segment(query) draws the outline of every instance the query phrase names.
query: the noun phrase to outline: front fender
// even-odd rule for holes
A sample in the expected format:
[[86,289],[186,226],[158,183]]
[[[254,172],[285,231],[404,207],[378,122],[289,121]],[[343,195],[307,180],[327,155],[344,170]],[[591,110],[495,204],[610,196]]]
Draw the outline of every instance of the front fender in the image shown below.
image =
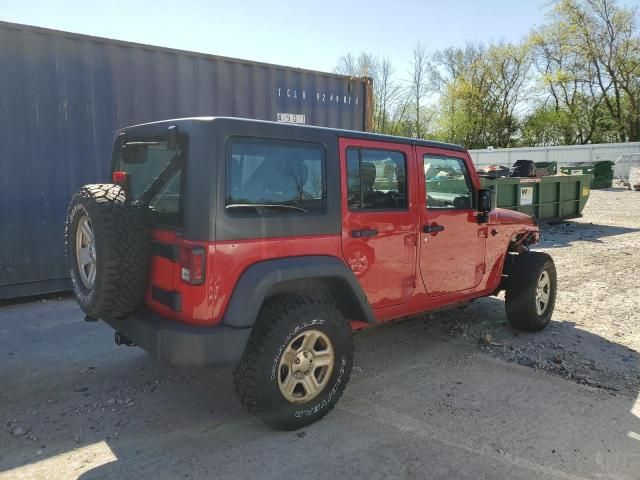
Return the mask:
[[488,273],[487,288],[491,290],[500,289],[503,282],[503,274],[507,268],[509,255],[522,252],[529,246],[539,241],[539,228],[535,218],[520,212],[503,209],[497,209],[491,212],[488,228],[491,232],[487,240],[486,260]]
[[520,225],[524,227],[528,227],[530,226],[537,227],[537,222],[534,217],[518,211],[500,208],[497,208],[490,213],[490,223],[504,225]]

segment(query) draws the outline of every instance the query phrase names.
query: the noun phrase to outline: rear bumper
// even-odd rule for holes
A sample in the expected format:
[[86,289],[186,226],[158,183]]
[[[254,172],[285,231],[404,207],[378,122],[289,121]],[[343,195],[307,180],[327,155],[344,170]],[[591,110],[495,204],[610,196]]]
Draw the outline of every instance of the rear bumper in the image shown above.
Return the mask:
[[203,327],[186,325],[167,319],[148,311],[140,311],[122,319],[104,320],[112,328],[159,360],[175,366],[200,366],[232,363],[239,360],[243,352],[251,332],[251,328],[236,328],[227,326]]

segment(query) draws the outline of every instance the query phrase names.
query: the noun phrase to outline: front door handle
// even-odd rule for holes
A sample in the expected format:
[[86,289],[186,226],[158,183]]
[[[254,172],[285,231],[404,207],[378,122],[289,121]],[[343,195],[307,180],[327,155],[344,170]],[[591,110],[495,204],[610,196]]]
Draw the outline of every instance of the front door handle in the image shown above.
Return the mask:
[[431,225],[427,225],[423,227],[423,232],[426,233],[436,234],[439,232],[444,231],[444,228],[445,229],[443,225],[439,225],[436,223],[432,223]]
[[352,230],[350,235],[354,238],[371,237],[378,235],[378,231],[374,229],[363,229],[361,230]]

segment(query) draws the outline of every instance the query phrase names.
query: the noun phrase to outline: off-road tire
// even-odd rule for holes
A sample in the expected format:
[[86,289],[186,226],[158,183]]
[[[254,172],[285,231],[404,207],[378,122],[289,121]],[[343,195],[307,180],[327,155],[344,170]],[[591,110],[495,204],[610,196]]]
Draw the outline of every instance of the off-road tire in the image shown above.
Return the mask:
[[[281,296],[268,301],[262,308],[240,362],[234,372],[237,393],[244,406],[273,428],[281,430],[295,430],[313,423],[327,414],[335,405],[342,394],[350,376],[353,359],[353,344],[350,324],[331,303],[298,296]],[[312,329],[322,332],[330,339],[335,352],[333,369],[326,385],[319,395],[306,403],[293,403],[286,399],[278,386],[277,371],[280,360],[290,341],[303,332]]]
[[[112,184],[83,185],[73,197],[70,203],[66,222],[65,241],[67,265],[73,289],[81,308],[88,317],[105,319],[122,317],[132,312],[142,301],[147,283],[148,269],[149,241],[141,211],[138,207],[127,202],[125,192],[120,186]],[[76,255],[76,243],[78,224],[84,216],[88,217],[95,239],[95,280],[91,288],[87,288],[81,280]]]
[[[553,260],[547,253],[530,251],[518,255],[512,262],[506,288],[505,303],[508,321],[512,327],[523,331],[534,332],[540,331],[548,325],[551,319],[555,303],[557,288],[557,275]],[[538,314],[536,306],[536,296],[538,281],[545,270],[549,274],[551,285],[548,304],[542,314]]]

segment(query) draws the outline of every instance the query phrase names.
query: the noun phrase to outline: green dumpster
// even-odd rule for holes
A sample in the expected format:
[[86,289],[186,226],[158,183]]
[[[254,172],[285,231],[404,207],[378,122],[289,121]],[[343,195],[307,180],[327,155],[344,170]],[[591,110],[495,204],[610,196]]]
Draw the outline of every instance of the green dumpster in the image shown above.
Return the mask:
[[550,162],[534,162],[536,169],[539,173],[542,173],[547,176],[555,175],[558,173],[558,169],[557,162],[554,161]]
[[564,175],[568,175],[587,174],[592,175],[591,188],[595,189],[612,187],[613,182],[614,162],[610,161],[597,161],[593,162],[575,162],[561,167],[561,173]]
[[566,176],[558,175],[533,178],[510,177],[493,179],[482,178],[481,183],[484,188],[490,188],[496,192],[496,207],[519,211],[534,216],[539,220],[547,222],[580,217],[589,196],[591,175],[574,175]]

